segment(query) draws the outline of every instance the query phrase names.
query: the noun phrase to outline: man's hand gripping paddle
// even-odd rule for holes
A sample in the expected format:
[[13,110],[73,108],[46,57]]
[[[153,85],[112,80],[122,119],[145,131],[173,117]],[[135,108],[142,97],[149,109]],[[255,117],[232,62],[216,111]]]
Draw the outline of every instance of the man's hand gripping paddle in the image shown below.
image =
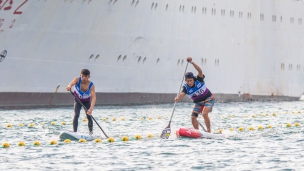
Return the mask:
[[[81,106],[84,108],[86,115],[88,110],[78,98],[78,96],[77,98],[71,90],[70,91],[70,92],[75,98],[78,103],[82,105]],[[91,116],[94,121],[98,126],[105,136],[107,138],[109,138],[98,123],[97,122],[93,116],[91,114]]]
[[[160,137],[163,139],[168,139],[170,135],[171,131],[170,125],[172,120],[172,119],[175,109],[177,101],[176,103],[175,101],[174,105],[170,120],[168,125],[162,132]],[[188,62],[187,62],[184,74],[183,75],[182,81],[180,87],[179,91],[177,95],[178,96],[181,90],[183,83],[185,74],[187,70],[188,64]]]

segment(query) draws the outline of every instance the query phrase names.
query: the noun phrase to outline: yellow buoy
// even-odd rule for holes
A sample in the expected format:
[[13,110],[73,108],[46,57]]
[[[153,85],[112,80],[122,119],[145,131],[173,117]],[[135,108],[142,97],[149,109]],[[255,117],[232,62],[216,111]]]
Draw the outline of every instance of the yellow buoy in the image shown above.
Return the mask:
[[18,125],[21,127],[25,126],[21,123]]
[[150,120],[153,120],[153,118],[151,117],[147,118]]
[[229,128],[230,131],[234,131],[234,128]]
[[31,123],[30,125],[29,123],[29,127],[34,127],[35,126],[34,123]]
[[219,129],[218,132],[221,133],[223,132],[223,129]]
[[7,125],[7,128],[11,128],[12,126],[11,122],[10,124],[9,122]]
[[257,116],[263,116],[261,113]]
[[101,143],[103,141],[99,138],[98,138],[94,140],[94,142],[99,143]]
[[82,121],[85,122],[89,121],[85,118],[84,117]]
[[295,114],[294,110],[292,113],[293,114]]
[[108,119],[106,118],[102,118],[103,121],[106,121]]
[[21,141],[21,142],[18,143],[17,146],[25,146],[26,144],[25,143]]
[[301,112],[299,109],[298,113],[300,114]]
[[256,129],[252,126],[251,125],[248,129],[252,131],[254,131]]
[[295,123],[294,126],[299,127],[301,125],[299,123]]
[[40,146],[41,145],[40,142],[36,141],[33,143],[33,146]]
[[111,137],[107,139],[107,141],[112,143],[113,142],[115,141],[114,138]]
[[45,122],[40,123],[43,125],[45,125]]
[[123,136],[122,139],[122,141],[128,141],[130,139],[126,136]]
[[248,118],[247,114],[246,116],[245,114],[245,118]]
[[220,117],[223,119],[226,117],[223,115]]
[[122,121],[125,121],[125,118],[121,118]]
[[268,125],[269,130],[271,127],[272,129],[272,125]]
[[158,119],[162,119],[162,117],[160,116],[158,116]]
[[56,145],[58,143],[54,140],[51,140],[49,144],[52,145]]
[[116,121],[116,118],[113,118],[112,121]]
[[56,125],[56,122],[51,122],[51,125]]
[[257,116],[254,114],[252,114],[252,118],[255,118]]
[[66,139],[65,138],[64,143],[71,143],[71,140],[70,139]]
[[240,131],[244,131],[246,129],[243,127],[239,127],[238,130]]
[[4,142],[2,145],[2,148],[10,148],[10,144],[8,142]]
[[66,125],[66,122],[63,122],[60,124],[65,125]]
[[154,137],[153,134],[148,134],[147,137],[149,138],[153,138]]
[[292,124],[288,123],[287,122],[286,127],[291,127],[291,125]]
[[276,114],[274,113],[271,115],[276,116]]
[[263,126],[259,125],[261,126],[258,126],[258,130],[263,130]]
[[145,119],[143,118],[142,116],[140,119],[141,121]]
[[268,112],[267,114],[266,112],[265,116],[269,116]]
[[134,137],[136,140],[139,140],[143,138],[138,134]]
[[79,142],[82,143],[86,143],[86,140],[84,139],[79,139]]

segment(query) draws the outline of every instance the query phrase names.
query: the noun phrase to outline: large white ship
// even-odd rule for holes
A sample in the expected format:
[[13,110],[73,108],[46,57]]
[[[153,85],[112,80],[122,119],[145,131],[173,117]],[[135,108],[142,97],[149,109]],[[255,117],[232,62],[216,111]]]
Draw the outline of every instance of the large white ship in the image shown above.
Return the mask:
[[[0,89],[0,107],[33,106],[46,106],[69,105],[73,102],[71,95],[64,89],[73,78],[79,76],[81,69],[86,68],[91,71],[91,80],[95,83],[97,94],[97,104],[108,104],[119,105],[173,102],[173,98],[178,91],[186,64],[186,57],[191,56],[196,63],[200,64],[206,77],[206,83],[218,102],[253,100],[298,100],[304,91],[304,2],[292,0],[112,0],[0,0],[0,70],[1,74]],[[196,71],[189,64],[188,71]]]

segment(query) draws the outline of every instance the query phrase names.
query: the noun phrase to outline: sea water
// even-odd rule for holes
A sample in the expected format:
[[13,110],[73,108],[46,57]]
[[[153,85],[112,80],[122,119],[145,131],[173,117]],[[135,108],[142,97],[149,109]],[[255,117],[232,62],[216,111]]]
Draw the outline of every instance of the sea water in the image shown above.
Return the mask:
[[[108,136],[114,138],[115,142],[109,143],[95,123],[94,124],[94,135],[102,137],[102,143],[97,143],[93,141],[82,143],[75,141],[68,143],[59,140],[59,133],[64,130],[72,130],[73,108],[10,110],[0,110],[0,145],[6,142],[10,144],[10,148],[0,148],[0,170],[134,170],[304,170],[304,150],[304,118],[304,102],[259,102],[237,103],[216,103],[213,110],[209,115],[213,132],[224,131],[229,137],[224,139],[199,139],[177,138],[174,132],[181,127],[192,127],[190,118],[193,104],[189,103],[177,103],[171,125],[171,134],[168,140],[158,138],[162,131],[168,124],[173,108],[173,104],[136,106],[106,106],[96,107],[93,112],[94,117]],[[79,132],[88,133],[87,120],[83,111],[79,119]],[[126,135],[130,140],[126,142],[120,139]],[[21,141],[25,142],[26,146],[16,146]],[[40,146],[33,146],[34,141],[40,142]],[[56,141],[57,145],[49,145],[52,140]],[[204,124],[202,116],[197,119]],[[135,136],[139,136],[143,139],[135,140]],[[149,134],[154,136],[148,139]],[[240,131],[241,126],[245,131]],[[12,127],[7,127],[10,123]]]

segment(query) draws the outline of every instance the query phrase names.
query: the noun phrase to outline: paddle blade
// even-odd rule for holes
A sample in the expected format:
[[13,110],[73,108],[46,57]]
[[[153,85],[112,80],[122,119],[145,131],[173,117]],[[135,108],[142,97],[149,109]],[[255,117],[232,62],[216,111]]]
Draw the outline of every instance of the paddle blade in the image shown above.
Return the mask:
[[169,126],[165,128],[162,132],[161,136],[159,136],[163,139],[168,139],[170,135],[171,131],[171,129]]

